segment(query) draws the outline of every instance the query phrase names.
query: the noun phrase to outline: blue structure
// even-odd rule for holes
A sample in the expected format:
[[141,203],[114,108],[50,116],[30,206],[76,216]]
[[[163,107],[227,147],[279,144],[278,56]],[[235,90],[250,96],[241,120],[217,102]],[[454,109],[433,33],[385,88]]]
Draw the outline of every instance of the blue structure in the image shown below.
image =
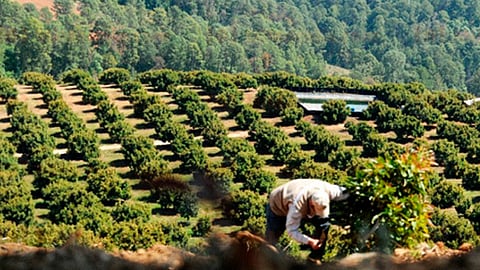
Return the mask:
[[319,92],[321,93],[313,92],[295,92],[296,95],[299,101],[299,105],[307,111],[311,113],[316,112],[322,111],[322,105],[325,101],[330,100],[344,100],[347,104],[347,106],[351,108],[353,113],[360,113],[364,111],[368,106],[368,102],[375,100],[376,96],[374,95],[348,94],[350,93],[337,93]]

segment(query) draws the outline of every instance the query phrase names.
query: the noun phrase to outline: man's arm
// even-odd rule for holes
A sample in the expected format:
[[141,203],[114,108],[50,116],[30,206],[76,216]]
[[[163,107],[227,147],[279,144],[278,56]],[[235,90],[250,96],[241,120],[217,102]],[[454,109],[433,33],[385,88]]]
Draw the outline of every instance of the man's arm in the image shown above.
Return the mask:
[[312,238],[300,232],[299,229],[301,223],[302,217],[301,213],[297,210],[294,204],[290,204],[289,209],[286,220],[286,230],[289,236],[298,242],[304,244],[310,245],[312,249],[317,249],[321,247],[321,242],[317,239]]

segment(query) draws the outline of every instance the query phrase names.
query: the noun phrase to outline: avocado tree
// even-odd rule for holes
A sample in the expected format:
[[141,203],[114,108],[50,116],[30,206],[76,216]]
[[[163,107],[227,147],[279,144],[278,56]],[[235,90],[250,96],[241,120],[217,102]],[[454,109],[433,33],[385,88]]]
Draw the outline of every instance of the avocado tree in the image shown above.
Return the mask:
[[347,210],[349,214],[348,220],[352,221],[350,239],[354,239],[352,246],[359,250],[378,250],[391,251],[396,245],[405,246],[412,246],[428,238],[429,226],[427,190],[432,172],[430,165],[433,159],[432,155],[422,148],[412,148],[404,154],[392,157],[382,157],[366,162],[361,170],[357,170],[356,175],[350,177],[343,183],[346,188],[352,192]]

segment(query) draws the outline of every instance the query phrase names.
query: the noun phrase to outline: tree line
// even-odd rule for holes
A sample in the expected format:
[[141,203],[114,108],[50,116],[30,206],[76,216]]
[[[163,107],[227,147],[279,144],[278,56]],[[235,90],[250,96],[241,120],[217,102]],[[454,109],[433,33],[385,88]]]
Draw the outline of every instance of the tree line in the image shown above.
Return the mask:
[[362,80],[406,83],[420,81],[430,89],[460,89],[479,94],[480,74],[478,68],[480,57],[480,46],[478,40],[480,1],[457,0],[445,2],[432,0],[412,1],[357,1],[353,4],[348,1],[234,1],[212,1],[106,0],[55,0],[53,10],[37,9],[31,4],[21,5],[11,0],[0,0],[0,73],[17,77],[27,70],[50,74],[57,78],[62,72],[74,68],[88,69],[94,76],[109,68],[120,67],[133,72],[141,72],[156,68],[168,68],[176,70],[207,70],[232,73],[242,72],[255,73],[282,71],[313,78],[325,75],[327,63],[349,69],[353,78]]

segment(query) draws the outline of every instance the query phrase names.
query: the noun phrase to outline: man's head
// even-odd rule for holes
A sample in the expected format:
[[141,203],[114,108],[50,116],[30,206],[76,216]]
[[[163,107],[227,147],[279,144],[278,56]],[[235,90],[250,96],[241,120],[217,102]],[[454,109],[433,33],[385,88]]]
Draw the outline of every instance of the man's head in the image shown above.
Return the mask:
[[327,193],[319,191],[314,193],[313,193],[310,199],[310,204],[316,215],[322,218],[328,218],[330,209],[329,205],[330,199]]

